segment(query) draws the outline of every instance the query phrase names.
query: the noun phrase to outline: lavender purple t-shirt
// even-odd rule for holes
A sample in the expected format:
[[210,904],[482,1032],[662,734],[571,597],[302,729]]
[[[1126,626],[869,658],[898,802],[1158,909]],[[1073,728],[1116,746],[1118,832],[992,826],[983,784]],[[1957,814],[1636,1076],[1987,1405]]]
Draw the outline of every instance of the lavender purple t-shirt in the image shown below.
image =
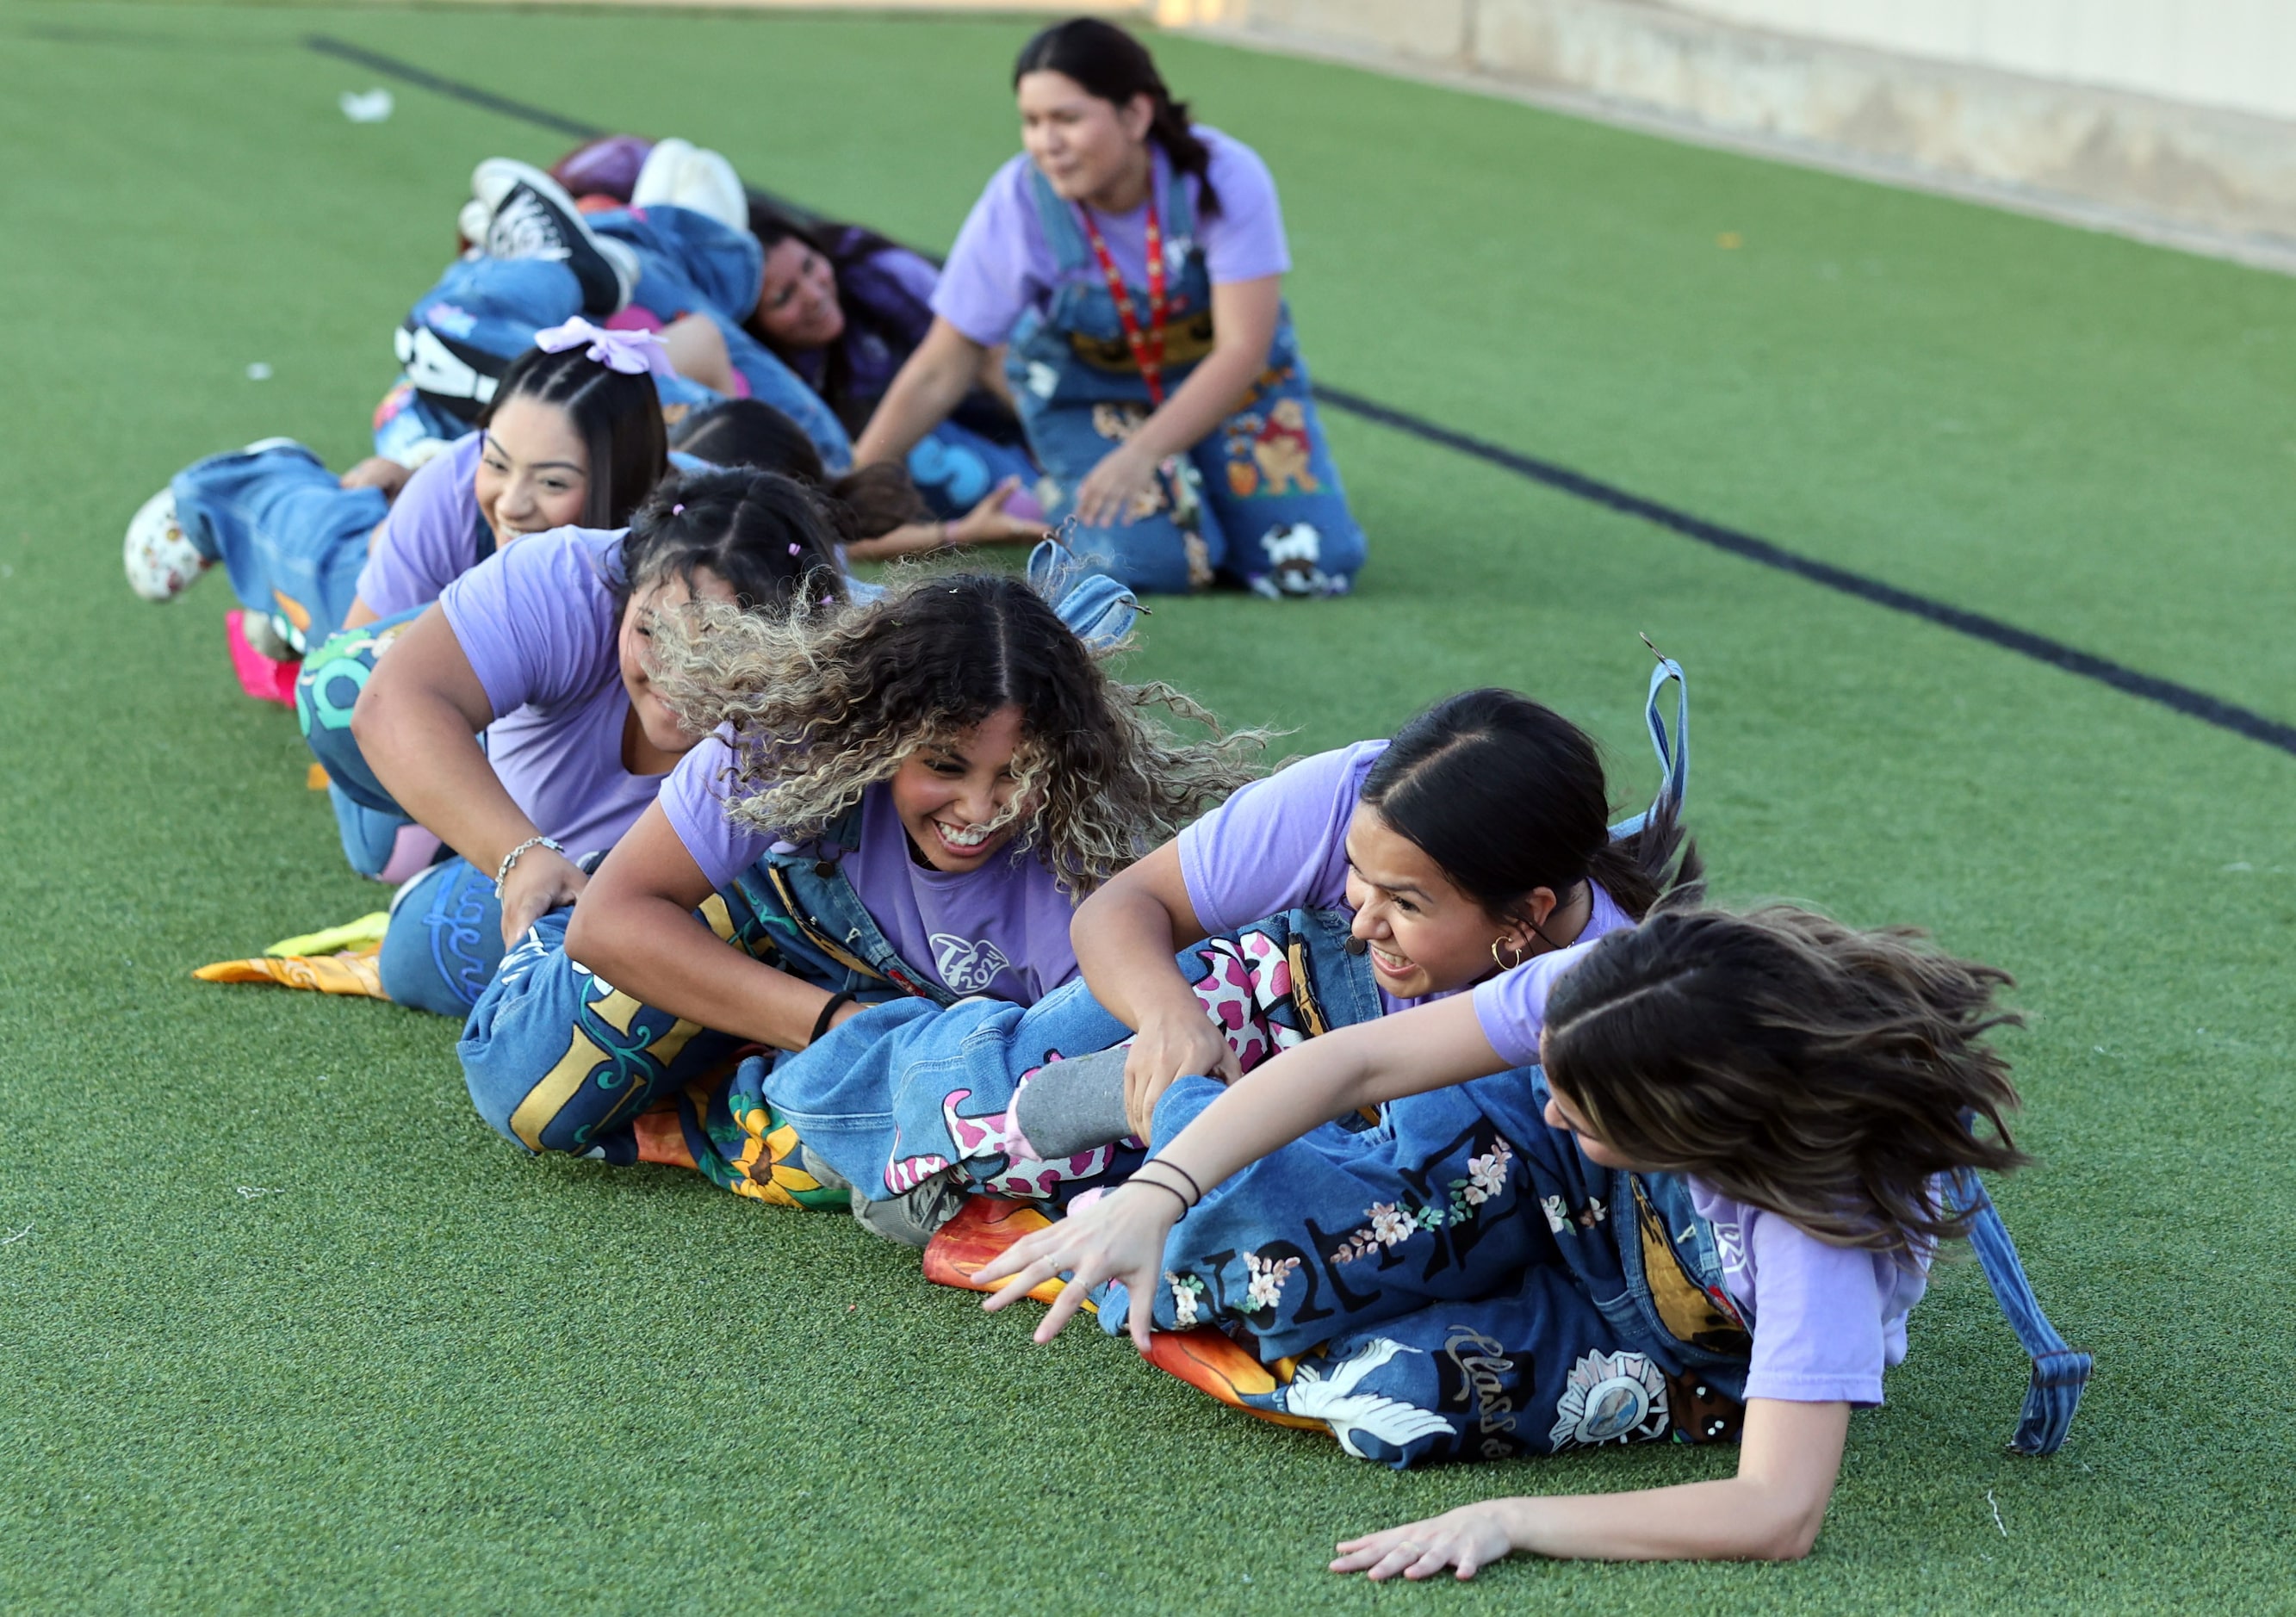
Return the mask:
[[[1027,156],[1009,159],[992,177],[959,232],[931,299],[933,311],[975,341],[991,347],[1005,342],[1025,312],[1046,307],[1061,282],[1060,264],[1038,218]],[[1179,176],[1196,216],[1193,241],[1203,249],[1210,280],[1215,286],[1284,274],[1292,266],[1275,184],[1264,161],[1250,148],[1208,126],[1192,127],[1210,151],[1209,174],[1219,200],[1220,212],[1208,217],[1201,211],[1201,183],[1193,174]],[[1124,215],[1093,215],[1119,270],[1135,287],[1146,283],[1145,227],[1147,207],[1144,203]],[[1171,274],[1185,265],[1191,241],[1173,236],[1166,221],[1165,255]],[[1169,177],[1169,166],[1161,147],[1151,145],[1159,193]],[[1088,263],[1078,276],[1097,285],[1100,271]]]
[[[1078,969],[1069,932],[1074,902],[1032,853],[1017,846],[972,872],[945,873],[919,862],[883,782],[867,788],[862,801],[859,846],[844,856],[841,866],[862,904],[900,958],[955,995],[985,995],[1028,1006],[1075,976]],[[722,736],[712,735],[679,763],[659,796],[673,829],[711,886],[721,887],[777,845],[775,837],[731,822],[725,813],[732,751]]]
[[446,586],[477,563],[480,515],[473,481],[485,434],[472,431],[413,472],[375,535],[357,584],[357,596],[379,617],[387,617],[437,600]]
[[[1195,916],[1210,933],[1229,933],[1252,921],[1297,908],[1345,910],[1349,865],[1344,840],[1366,776],[1389,741],[1375,739],[1311,756],[1241,788],[1219,806],[1179,833],[1178,848],[1183,878]],[[1599,885],[1592,883],[1593,908],[1579,939],[1587,942],[1634,923]],[[1398,998],[1380,990],[1383,1009],[1390,1014],[1423,1001]]]
[[[1888,1254],[1828,1245],[1782,1216],[1739,1203],[1693,1180],[1689,1181],[1694,1207],[1713,1227],[1723,1266],[1723,1284],[1753,1334],[1746,1396],[1800,1402],[1844,1401],[1861,1408],[1882,1402],[1882,1372],[1906,1356],[1906,1316],[1926,1287],[1926,1262],[1908,1265]],[[1592,942],[1537,958],[1477,985],[1473,1000],[1480,1027],[1499,1058],[1513,1068],[1538,1065],[1546,1003],[1554,983],[1590,952]]]
[[507,793],[539,830],[562,841],[572,856],[611,847],[653,801],[665,776],[630,773],[621,761],[631,703],[622,680],[619,649],[619,605],[611,587],[619,569],[620,533],[567,527],[529,537],[489,558],[445,587],[439,602],[496,715],[487,731],[489,760]]

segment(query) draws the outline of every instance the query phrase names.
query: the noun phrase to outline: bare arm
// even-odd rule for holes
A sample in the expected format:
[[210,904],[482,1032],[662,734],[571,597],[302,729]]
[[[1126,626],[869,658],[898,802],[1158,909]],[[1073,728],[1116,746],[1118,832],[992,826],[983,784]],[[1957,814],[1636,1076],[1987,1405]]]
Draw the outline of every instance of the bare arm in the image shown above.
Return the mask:
[[845,554],[849,561],[873,561],[967,545],[1034,543],[1047,535],[1042,521],[1026,521],[1005,513],[1001,507],[1018,489],[1021,479],[1015,475],[1001,481],[963,519],[953,522],[928,521],[906,524],[876,537],[848,544]]
[[[718,938],[693,912],[714,890],[657,801],[614,847],[581,894],[565,937],[569,957],[643,1002],[714,1030],[791,1050],[804,1049],[830,993],[761,962]],[[859,1011],[849,1006],[838,1019]]]
[[1450,1566],[1461,1579],[1516,1550],[1560,1558],[1785,1560],[1801,1558],[1813,1548],[1837,1480],[1850,1414],[1848,1403],[1801,1403],[1755,1398],[1748,1404],[1737,1474],[1728,1479],[1611,1494],[1498,1499],[1343,1542],[1331,1570],[1424,1580]]
[[1134,494],[1146,487],[1158,464],[1201,442],[1233,412],[1266,366],[1281,307],[1281,276],[1268,276],[1250,281],[1216,284],[1211,290],[1215,335],[1213,350],[1122,445],[1110,453],[1078,486],[1075,504],[1080,519],[1097,527],[1119,522]]
[[353,602],[348,610],[341,625],[344,630],[359,627],[376,621],[379,616],[362,598],[355,596]]
[[900,369],[857,442],[853,456],[857,465],[904,461],[912,447],[946,419],[979,378],[986,348],[942,318],[935,317],[924,339]]
[[1157,1098],[1180,1076],[1200,1074],[1234,1081],[1240,1072],[1234,1052],[1209,1019],[1173,956],[1208,935],[1188,895],[1177,842],[1168,842],[1108,881],[1080,905],[1071,924],[1071,939],[1082,974],[1098,1002],[1139,1034],[1126,1058],[1127,1115],[1135,1133],[1144,1139]]
[[982,350],[982,360],[976,380],[979,386],[1003,404],[1007,410],[1017,412],[1017,406],[1005,370],[1008,345],[999,344]]
[[[1234,1083],[1156,1155],[1208,1190],[1241,1168],[1347,1111],[1496,1073],[1509,1066],[1485,1038],[1471,995],[1462,994],[1340,1029],[1281,1053]],[[1161,1270],[1165,1239],[1183,1211],[1177,1197],[1156,1188],[1127,1184],[1083,1211],[1021,1240],[980,1274],[984,1281],[1013,1277],[984,1306],[993,1311],[1016,1300],[1042,1281],[1069,1271],[1073,1277],[1034,1334],[1039,1342],[1050,1341],[1099,1280],[1118,1278],[1136,1296],[1151,1295]],[[1150,1328],[1146,1309],[1135,1309],[1129,1323],[1136,1343],[1144,1353]]]
[[[512,849],[540,833],[502,785],[476,737],[494,717],[489,699],[439,606],[434,604],[395,637],[386,654],[378,657],[353,711],[352,734],[376,777],[407,813],[484,872],[493,872]],[[564,856],[537,845],[521,854],[504,894],[503,935],[511,943],[543,912],[571,900],[584,884],[583,873]]]

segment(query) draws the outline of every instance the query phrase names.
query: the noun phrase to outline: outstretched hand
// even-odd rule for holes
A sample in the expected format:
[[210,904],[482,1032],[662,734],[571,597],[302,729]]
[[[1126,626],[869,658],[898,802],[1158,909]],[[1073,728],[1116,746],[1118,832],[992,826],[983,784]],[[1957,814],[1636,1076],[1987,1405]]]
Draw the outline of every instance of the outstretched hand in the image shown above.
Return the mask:
[[1034,543],[1049,532],[1042,519],[1027,519],[1009,514],[1004,509],[1007,502],[1021,490],[1021,478],[1015,475],[1004,478],[972,508],[965,517],[947,526],[946,541],[949,546],[1025,543]]
[[1185,1210],[1177,1194],[1147,1183],[1122,1185],[1093,1205],[1018,1242],[978,1273],[979,1280],[1007,1282],[981,1305],[992,1313],[1020,1299],[1046,1280],[1067,1274],[1068,1281],[1033,1334],[1037,1343],[1049,1343],[1086,1301],[1091,1288],[1110,1278],[1123,1283],[1130,1294],[1128,1329],[1140,1352],[1148,1352],[1156,1288],[1161,1275],[1165,1240]]
[[1471,1579],[1479,1569],[1505,1557],[1515,1548],[1505,1521],[1505,1500],[1493,1500],[1466,1506],[1431,1519],[1345,1540],[1336,1547],[1340,1553],[1329,1564],[1333,1572],[1364,1572],[1372,1580],[1383,1580],[1399,1574],[1413,1581],[1430,1578],[1449,1566],[1462,1580]]

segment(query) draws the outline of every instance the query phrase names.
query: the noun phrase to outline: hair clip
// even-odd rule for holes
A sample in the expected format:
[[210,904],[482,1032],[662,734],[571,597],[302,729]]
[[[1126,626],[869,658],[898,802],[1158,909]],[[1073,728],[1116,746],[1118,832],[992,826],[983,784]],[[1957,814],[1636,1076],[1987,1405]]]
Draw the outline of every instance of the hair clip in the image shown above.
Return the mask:
[[586,358],[621,374],[650,374],[660,380],[676,375],[660,338],[651,331],[602,329],[578,316],[558,326],[536,331],[535,346],[545,353],[557,354],[586,343]]
[[685,506],[682,503],[673,503],[673,515],[680,515],[685,511]]
[[788,547],[788,553],[791,556],[799,556],[801,552],[801,545],[796,543],[791,543]]

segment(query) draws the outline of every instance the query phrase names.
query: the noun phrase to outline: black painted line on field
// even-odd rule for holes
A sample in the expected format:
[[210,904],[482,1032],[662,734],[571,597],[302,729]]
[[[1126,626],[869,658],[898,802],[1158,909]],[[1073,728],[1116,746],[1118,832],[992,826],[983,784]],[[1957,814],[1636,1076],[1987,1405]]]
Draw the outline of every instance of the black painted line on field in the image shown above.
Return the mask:
[[[1318,402],[1435,445],[1454,451],[1565,494],[1644,521],[1747,561],[1788,574],[1892,611],[1915,617],[2296,755],[2296,727],[2179,682],[2152,675],[1988,615],[1974,612],[1784,548],[1759,536],[1695,516],[1565,467],[1472,437],[1342,388],[1318,382],[1314,389]],[[313,34],[306,38],[308,47],[464,102],[583,140],[610,132],[437,74],[329,36]],[[808,211],[769,198],[800,216]]]
[[304,39],[308,49],[349,61],[440,95],[583,140],[590,140],[612,132],[466,84],[435,75],[418,66],[326,35],[310,35]]
[[2122,691],[2294,755],[2296,727],[2183,684],[2134,669],[2036,633],[1786,549],[1760,537],[1693,515],[1560,465],[1484,441],[1340,388],[1316,384],[1317,400],[1416,438],[1456,451],[1567,494],[1644,521],[1749,561],[1796,576],[1876,605],[1919,618]]

